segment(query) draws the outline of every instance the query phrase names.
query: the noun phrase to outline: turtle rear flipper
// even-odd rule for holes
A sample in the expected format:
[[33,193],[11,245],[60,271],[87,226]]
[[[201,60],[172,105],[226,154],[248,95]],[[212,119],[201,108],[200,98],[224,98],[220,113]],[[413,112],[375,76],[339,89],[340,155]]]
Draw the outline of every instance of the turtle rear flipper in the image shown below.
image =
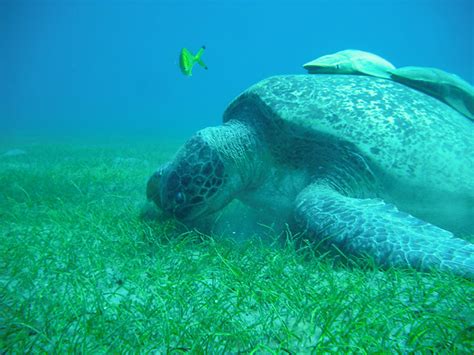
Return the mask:
[[410,267],[425,271],[436,268],[469,278],[474,280],[474,245],[466,241],[454,237],[452,233],[425,222],[399,210],[394,206],[386,203],[379,199],[360,199],[348,197],[341,194],[324,184],[313,184],[302,191],[298,196],[296,203],[296,221],[311,234],[327,238],[329,242],[345,252],[355,255],[367,254],[373,257],[376,263],[386,267]]

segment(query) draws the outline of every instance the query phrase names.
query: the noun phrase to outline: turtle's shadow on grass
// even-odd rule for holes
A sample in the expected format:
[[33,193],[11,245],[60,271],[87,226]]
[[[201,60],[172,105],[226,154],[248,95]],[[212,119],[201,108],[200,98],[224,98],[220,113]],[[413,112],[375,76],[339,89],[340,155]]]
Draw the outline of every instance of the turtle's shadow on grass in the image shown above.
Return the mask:
[[243,205],[240,201],[235,201],[222,210],[214,214],[185,225],[173,218],[168,217],[151,202],[145,203],[140,210],[139,217],[143,222],[155,227],[158,233],[166,226],[172,225],[173,233],[171,234],[177,235],[188,232],[193,231],[203,235],[228,237],[238,242],[243,242],[257,237],[274,241],[278,237],[282,236],[288,228],[283,219],[272,216],[272,218],[268,218],[268,214],[263,211],[258,211]]
[[154,203],[148,202],[142,206],[139,216],[141,220],[149,226],[152,234],[148,238],[148,242],[168,244],[172,240],[180,239],[192,233],[198,238],[192,238],[197,242],[207,240],[211,238],[219,238],[230,239],[234,242],[241,243],[257,240],[275,248],[291,248],[306,261],[317,259],[329,264],[333,269],[379,271],[380,267],[368,256],[349,256],[332,244],[329,237],[311,236],[304,232],[298,232],[293,221],[273,216],[269,218],[267,213],[250,208],[239,202],[233,203],[222,211],[196,222],[191,225],[186,225],[173,218],[167,217],[158,209]]

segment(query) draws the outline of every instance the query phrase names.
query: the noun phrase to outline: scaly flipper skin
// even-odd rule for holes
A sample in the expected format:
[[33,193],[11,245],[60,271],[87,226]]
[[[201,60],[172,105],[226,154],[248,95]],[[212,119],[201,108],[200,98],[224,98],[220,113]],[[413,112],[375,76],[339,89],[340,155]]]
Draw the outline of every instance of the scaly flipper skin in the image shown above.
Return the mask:
[[296,202],[296,220],[304,228],[313,235],[330,238],[328,241],[349,254],[359,255],[365,253],[373,257],[377,263],[384,266],[411,267],[420,270],[441,269],[474,280],[474,244],[453,236],[453,234],[398,210],[397,208],[378,199],[360,199],[344,196],[324,183],[316,183],[305,188],[298,196]]

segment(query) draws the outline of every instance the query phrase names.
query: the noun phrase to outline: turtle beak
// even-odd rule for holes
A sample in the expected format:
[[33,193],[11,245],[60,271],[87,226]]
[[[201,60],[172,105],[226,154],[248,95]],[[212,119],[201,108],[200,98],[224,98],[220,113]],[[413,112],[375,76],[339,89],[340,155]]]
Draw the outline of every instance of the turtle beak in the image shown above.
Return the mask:
[[148,201],[152,201],[160,208],[162,208],[160,194],[162,182],[162,177],[166,169],[169,165],[169,163],[165,163],[157,169],[149,179],[147,185],[146,194]]
[[160,190],[159,192],[160,180],[161,176],[159,172],[157,170],[149,179],[147,184],[146,193],[146,194],[148,201],[152,201],[158,204],[159,196]]

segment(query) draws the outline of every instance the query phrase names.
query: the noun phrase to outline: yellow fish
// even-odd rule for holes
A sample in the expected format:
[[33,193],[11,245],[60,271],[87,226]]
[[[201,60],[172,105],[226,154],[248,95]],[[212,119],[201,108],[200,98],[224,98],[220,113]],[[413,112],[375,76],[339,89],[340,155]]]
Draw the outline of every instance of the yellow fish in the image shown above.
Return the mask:
[[181,50],[179,58],[179,65],[182,72],[184,74],[187,76],[191,76],[193,67],[196,62],[202,67],[207,70],[208,69],[204,62],[200,59],[205,49],[205,46],[202,46],[199,50],[196,55],[193,55],[188,49],[184,48]]

